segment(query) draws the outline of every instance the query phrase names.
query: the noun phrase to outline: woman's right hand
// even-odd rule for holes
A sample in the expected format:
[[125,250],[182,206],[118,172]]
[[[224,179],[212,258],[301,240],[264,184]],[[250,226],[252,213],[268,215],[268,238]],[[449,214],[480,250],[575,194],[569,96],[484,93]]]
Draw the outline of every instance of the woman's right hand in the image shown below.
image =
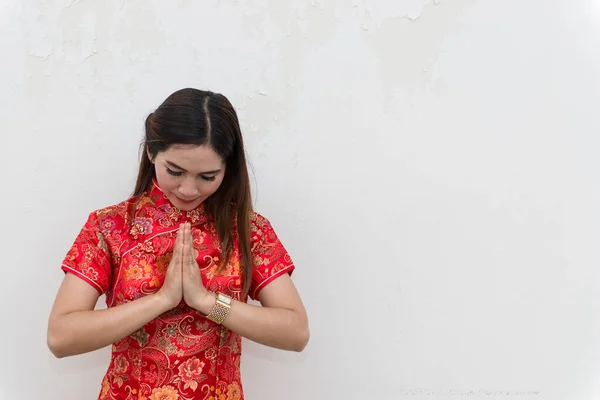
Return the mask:
[[180,227],[177,234],[174,246],[173,255],[170,263],[167,269],[163,285],[157,293],[165,302],[166,306],[171,309],[177,306],[181,301],[183,297],[183,277],[182,268],[183,264],[184,230]]

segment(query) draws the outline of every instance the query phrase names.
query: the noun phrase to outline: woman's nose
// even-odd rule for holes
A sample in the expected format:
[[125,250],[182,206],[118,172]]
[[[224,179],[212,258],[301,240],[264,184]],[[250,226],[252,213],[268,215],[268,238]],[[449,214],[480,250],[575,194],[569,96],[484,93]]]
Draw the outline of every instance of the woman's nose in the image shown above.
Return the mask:
[[182,183],[179,188],[179,193],[184,197],[187,199],[190,199],[198,196],[199,191],[197,187],[196,182],[192,179],[185,179]]

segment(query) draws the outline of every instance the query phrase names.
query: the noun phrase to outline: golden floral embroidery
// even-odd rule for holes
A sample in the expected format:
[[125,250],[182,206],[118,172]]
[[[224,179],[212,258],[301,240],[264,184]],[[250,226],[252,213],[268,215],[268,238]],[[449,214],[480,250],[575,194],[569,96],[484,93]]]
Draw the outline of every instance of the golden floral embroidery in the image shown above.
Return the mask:
[[109,384],[108,376],[105,376],[102,382],[102,386],[100,396],[100,398],[104,398],[107,395],[110,388],[110,382]]
[[155,268],[147,261],[143,259],[139,261],[139,265],[143,268],[144,274],[145,276],[149,276],[153,275],[154,271]]
[[172,324],[168,324],[162,331],[165,336],[175,338],[177,335],[177,325],[174,323],[170,323]]
[[179,395],[172,386],[163,386],[165,387],[157,388],[153,389],[152,393],[149,398],[149,400],[179,400]]
[[227,400],[226,396],[225,395],[221,390],[222,389],[216,389],[215,392],[216,397],[214,397],[218,400]]
[[241,400],[242,392],[241,394],[241,389],[238,383],[234,381],[234,382],[228,385],[227,400]]
[[114,370],[115,374],[121,375],[126,373],[129,366],[129,363],[126,358],[122,355],[118,355],[115,359],[114,364]]
[[125,272],[125,277],[128,279],[141,279],[143,275],[143,271],[141,267],[137,264],[133,264],[128,267]]
[[105,218],[102,222],[101,227],[101,231],[102,235],[107,236],[112,233],[116,226],[116,221],[111,218]]
[[98,280],[98,271],[93,268],[94,267],[88,267],[90,268],[85,268],[82,270],[83,274],[94,281]]
[[173,255],[172,251],[168,253],[160,256],[156,258],[156,264],[155,268],[156,274],[164,276],[169,265],[171,261]]
[[201,361],[196,357],[193,357],[185,362],[179,366],[179,375],[182,379],[185,384],[183,389],[191,388],[194,392],[198,386],[198,382],[204,378],[202,371],[204,367],[205,363]]
[[153,229],[153,220],[150,218],[146,218],[138,217],[133,220],[131,227],[130,233],[136,240],[139,235],[147,235],[151,233]]
[[103,236],[101,232],[96,232],[97,239],[98,241],[97,248],[102,251],[108,251],[108,248]]
[[144,241],[146,242],[141,242],[137,244],[138,249],[144,252],[149,253],[153,253],[154,251],[153,245],[152,242],[148,241]]
[[145,328],[141,328],[133,334],[131,335],[138,343],[140,347],[144,347],[148,342],[149,338],[149,334],[143,329]]

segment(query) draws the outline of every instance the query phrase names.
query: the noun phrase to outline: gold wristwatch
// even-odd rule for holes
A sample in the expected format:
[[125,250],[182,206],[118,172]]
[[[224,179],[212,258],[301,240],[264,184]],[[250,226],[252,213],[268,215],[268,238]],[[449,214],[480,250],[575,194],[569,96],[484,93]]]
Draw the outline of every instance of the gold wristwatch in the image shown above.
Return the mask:
[[224,294],[220,293],[216,293],[216,299],[215,304],[210,312],[206,317],[208,319],[220,325],[225,319],[229,313],[231,309],[231,298]]

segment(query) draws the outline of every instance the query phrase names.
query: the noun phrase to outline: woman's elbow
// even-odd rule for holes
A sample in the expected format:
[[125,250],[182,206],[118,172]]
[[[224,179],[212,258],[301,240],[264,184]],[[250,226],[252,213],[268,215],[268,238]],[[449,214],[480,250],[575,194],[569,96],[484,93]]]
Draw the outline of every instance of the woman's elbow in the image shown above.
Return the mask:
[[56,338],[56,337],[49,333],[47,337],[47,345],[52,354],[57,358],[61,358],[65,357],[65,355],[61,346],[59,342]]
[[63,358],[68,356],[67,347],[63,335],[56,332],[56,329],[54,329],[50,325],[47,332],[47,345],[52,354],[57,358]]
[[292,351],[301,352],[304,350],[308,343],[310,338],[310,332],[308,326],[307,326],[303,329],[298,331],[297,337]]

